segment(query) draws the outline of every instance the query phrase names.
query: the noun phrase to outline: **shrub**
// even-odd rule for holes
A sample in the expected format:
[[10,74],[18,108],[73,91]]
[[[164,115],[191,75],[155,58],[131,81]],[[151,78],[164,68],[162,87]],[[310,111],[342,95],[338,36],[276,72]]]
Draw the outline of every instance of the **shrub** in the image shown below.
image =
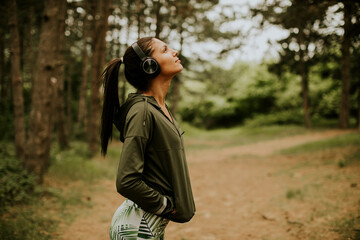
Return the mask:
[[56,225],[53,219],[41,217],[36,214],[30,210],[24,210],[20,212],[9,213],[7,216],[0,218],[0,239],[5,240],[48,240],[52,239],[51,233],[55,229]]
[[261,126],[280,125],[291,124],[300,125],[304,124],[304,117],[302,111],[299,109],[295,109],[291,110],[286,110],[270,114],[261,114],[257,115],[253,118],[245,121],[245,125],[254,127],[257,126]]
[[214,97],[200,102],[196,104],[190,105],[179,110],[183,121],[190,122],[195,126],[202,127],[209,129],[226,126],[227,127],[235,126],[243,123],[245,119],[249,118],[258,113],[266,113],[270,111],[273,106],[275,100],[273,96],[258,96],[250,95],[246,97],[234,99],[236,98],[223,99]]
[[31,196],[34,191],[36,183],[36,177],[33,175],[28,173],[23,167],[21,162],[17,159],[10,156],[6,156],[5,158],[3,157],[0,163],[0,199],[1,213],[7,207],[26,202],[30,200]]

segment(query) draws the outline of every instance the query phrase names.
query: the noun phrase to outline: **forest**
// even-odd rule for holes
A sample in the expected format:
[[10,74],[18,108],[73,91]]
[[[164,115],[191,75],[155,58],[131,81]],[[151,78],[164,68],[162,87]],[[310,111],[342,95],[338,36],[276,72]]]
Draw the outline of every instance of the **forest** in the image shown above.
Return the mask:
[[[301,127],[306,131],[313,129],[360,129],[360,2],[350,0],[261,0],[257,1],[181,0],[6,0],[1,4],[0,51],[0,114],[1,148],[0,153],[1,209],[0,214],[4,217],[14,205],[27,203],[28,195],[35,194],[37,187],[46,182],[46,177],[54,162],[53,151],[76,151],[79,143],[82,147],[81,154],[90,159],[100,153],[100,140],[99,136],[103,88],[101,74],[106,63],[123,55],[128,46],[141,37],[152,36],[162,40],[178,51],[184,70],[173,78],[167,98],[167,103],[178,122],[196,131],[211,131],[242,127],[254,129],[275,126],[290,126]],[[255,36],[275,28],[281,30],[282,34],[267,42],[268,49],[261,58],[246,60],[243,49]],[[135,91],[126,81],[121,67],[119,89],[120,103],[124,102],[128,94]],[[114,131],[114,141],[118,141],[118,132]],[[254,53],[261,46],[253,46]],[[1,231],[8,227],[0,226]]]

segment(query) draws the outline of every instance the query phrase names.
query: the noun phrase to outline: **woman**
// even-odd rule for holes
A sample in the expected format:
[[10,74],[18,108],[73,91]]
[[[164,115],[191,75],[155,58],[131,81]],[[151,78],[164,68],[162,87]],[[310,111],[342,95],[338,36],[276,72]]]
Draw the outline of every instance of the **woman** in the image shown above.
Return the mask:
[[[186,161],[182,136],[182,132],[165,104],[165,99],[172,78],[183,69],[177,51],[170,49],[164,42],[155,38],[148,37],[140,39],[126,50],[123,58],[113,60],[108,64],[103,73],[104,85],[104,100],[102,116],[101,140],[102,152],[105,156],[109,140],[112,136],[112,124],[114,123],[120,133],[120,139],[124,144],[119,164],[116,184],[118,192],[126,198],[124,202],[116,211],[113,217],[110,230],[110,239],[164,239],[164,230],[169,221],[186,222],[192,218],[195,212],[195,208]],[[118,73],[120,64],[124,64],[126,80],[137,89],[137,93],[130,94],[125,103],[120,107],[118,93]]]

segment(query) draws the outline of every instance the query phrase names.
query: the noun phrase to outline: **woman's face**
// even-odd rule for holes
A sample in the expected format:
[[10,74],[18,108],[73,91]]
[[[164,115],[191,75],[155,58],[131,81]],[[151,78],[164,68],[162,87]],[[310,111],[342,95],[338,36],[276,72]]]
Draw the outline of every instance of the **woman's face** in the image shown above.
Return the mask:
[[158,39],[154,38],[153,37],[152,44],[152,48],[153,50],[152,57],[156,59],[159,64],[161,68],[161,75],[172,76],[173,76],[179,72],[183,69],[183,67],[179,58],[177,57],[178,53],[176,50],[170,48],[162,41]]

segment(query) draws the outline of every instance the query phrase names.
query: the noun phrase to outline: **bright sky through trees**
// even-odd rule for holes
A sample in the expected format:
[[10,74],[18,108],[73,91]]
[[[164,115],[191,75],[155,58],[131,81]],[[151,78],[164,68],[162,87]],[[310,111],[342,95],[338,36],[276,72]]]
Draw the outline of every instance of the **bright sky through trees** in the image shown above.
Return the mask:
[[[227,58],[227,62],[231,63],[237,60],[250,61],[255,61],[260,62],[264,58],[276,58],[278,49],[280,46],[269,43],[274,43],[278,40],[288,36],[288,31],[275,26],[267,27],[262,30],[257,29],[256,27],[258,19],[252,19],[249,17],[247,19],[243,18],[239,18],[238,20],[225,24],[225,28],[240,29],[244,35],[243,46],[237,50],[232,51]],[[222,6],[227,6],[236,11],[236,13],[242,16],[249,16],[249,7],[254,7],[263,0],[221,0],[219,5],[211,14],[214,18],[218,14]]]

